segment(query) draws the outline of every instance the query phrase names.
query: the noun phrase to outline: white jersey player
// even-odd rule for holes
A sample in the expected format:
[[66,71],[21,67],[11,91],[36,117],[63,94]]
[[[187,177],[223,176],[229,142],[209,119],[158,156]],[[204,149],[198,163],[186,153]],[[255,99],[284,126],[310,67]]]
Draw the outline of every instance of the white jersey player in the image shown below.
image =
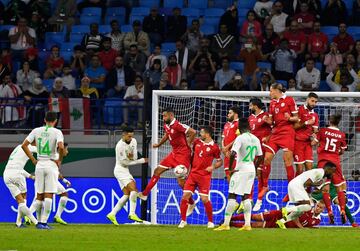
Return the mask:
[[114,225],[119,225],[116,219],[116,215],[130,198],[130,202],[129,219],[139,222],[143,222],[135,213],[137,201],[137,196],[138,190],[137,190],[135,181],[129,170],[129,166],[140,164],[147,163],[148,159],[144,158],[138,159],[137,148],[137,142],[135,138],[133,138],[134,134],[134,130],[131,128],[125,128],[122,133],[122,137],[117,144],[115,149],[116,157],[116,162],[114,170],[114,175],[118,181],[120,187],[124,194],[119,200],[107,217]]
[[[35,224],[38,224],[38,222],[27,207],[26,204],[26,192],[27,194],[26,178],[34,179],[34,177],[26,171],[25,172],[24,168],[26,164],[29,159],[19,144],[11,153],[4,171],[3,176],[4,182],[11,194],[18,204],[18,210],[16,222],[16,226],[20,228],[25,227],[22,223],[22,216],[28,216],[31,221]],[[29,151],[36,154],[36,147],[29,144]]]
[[332,176],[336,169],[336,165],[331,162],[327,162],[323,168],[318,168],[306,171],[299,175],[289,182],[288,189],[289,201],[296,205],[291,207],[286,207],[282,209],[283,218],[277,221],[276,223],[280,228],[284,229],[286,228],[285,223],[291,221],[295,220],[301,215],[305,212],[311,210],[311,200],[306,190],[306,187],[313,186],[319,186],[320,191],[323,187],[325,179],[331,179]]
[[[35,179],[37,195],[37,200],[36,200],[38,207],[42,207],[42,200],[44,203],[40,221],[46,229],[50,229],[47,223],[51,211],[53,194],[57,192],[57,184],[59,173],[58,167],[61,163],[63,157],[64,143],[64,138],[62,132],[54,127],[57,122],[57,114],[53,112],[47,112],[45,118],[46,126],[35,128],[27,137],[22,144],[22,148],[36,167],[35,172]],[[28,145],[36,141],[37,151],[37,161],[29,150]],[[57,159],[57,151],[59,151],[59,159]]]
[[[254,164],[255,156],[262,156],[261,143],[257,137],[249,132],[249,124],[247,119],[241,118],[238,122],[238,128],[241,134],[236,138],[231,150],[229,167],[231,167],[236,155],[236,166],[234,170],[231,170],[231,176],[229,186],[229,193],[228,202],[225,211],[224,223],[222,225],[215,229],[216,231],[229,230],[231,217],[235,209],[237,204],[236,200],[238,195],[242,196],[242,200],[244,207],[245,222],[244,227],[240,230],[251,230],[250,220],[251,222],[251,210],[252,206],[251,204],[250,195],[256,174],[256,168]],[[256,167],[261,162],[261,158],[257,158]]]

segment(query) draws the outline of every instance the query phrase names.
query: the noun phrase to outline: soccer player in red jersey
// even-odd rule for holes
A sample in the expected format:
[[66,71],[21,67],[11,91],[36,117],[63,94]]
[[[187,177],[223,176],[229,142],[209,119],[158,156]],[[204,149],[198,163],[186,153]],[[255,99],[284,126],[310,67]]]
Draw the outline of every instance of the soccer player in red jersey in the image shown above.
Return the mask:
[[[272,133],[268,141],[263,143],[266,149],[264,163],[265,169],[270,169],[271,162],[279,149],[283,149],[284,152],[283,157],[288,181],[291,181],[295,177],[294,169],[292,165],[293,161],[293,155],[295,140],[295,131],[292,125],[299,121],[297,114],[298,113],[296,104],[293,98],[285,95],[285,91],[282,85],[278,83],[273,83],[270,88],[270,96],[272,99],[270,103],[269,117],[264,118],[266,122],[273,125]],[[288,196],[284,197],[283,201],[288,201]]]
[[[229,110],[227,116],[227,121],[224,126],[222,137],[222,151],[225,157],[224,158],[224,168],[227,180],[229,183],[230,177],[229,167],[230,151],[232,146],[235,140],[238,135],[238,126],[239,112],[239,108],[235,106],[229,108]],[[234,162],[232,169],[234,169],[236,164],[236,162]]]
[[[250,100],[249,110],[253,113],[249,116],[248,120],[250,127],[251,133],[253,134],[262,142],[270,135],[271,131],[271,126],[266,122],[265,118],[270,116],[266,111],[262,110],[264,106],[261,100],[256,98]],[[268,181],[270,173],[270,168],[266,169],[262,162],[257,169],[258,185],[258,197],[255,205],[252,211],[259,211],[261,207],[262,203],[262,199],[267,192],[269,191],[268,186]],[[265,152],[264,146],[261,151]]]
[[295,144],[296,146],[294,150],[294,164],[296,164],[296,176],[300,174],[304,171],[304,164],[306,170],[311,170],[313,165],[313,159],[312,140],[318,131],[319,123],[319,119],[317,114],[314,109],[318,101],[318,96],[316,93],[310,92],[306,100],[306,104],[299,107],[298,112],[299,122],[294,124],[295,132]]
[[[181,221],[178,227],[183,229],[186,225],[186,216],[189,200],[197,187],[202,202],[203,202],[208,219],[208,228],[214,228],[213,219],[212,205],[208,197],[210,189],[212,171],[222,166],[222,160],[220,157],[220,147],[213,141],[212,136],[213,131],[212,131],[211,127],[203,127],[200,131],[200,139],[195,139],[193,145],[193,151],[192,168],[184,186],[184,191],[180,206],[181,216]],[[212,163],[215,158],[216,162]]]
[[[181,123],[175,118],[173,108],[166,108],[162,114],[163,117],[165,134],[162,138],[159,143],[153,145],[153,148],[157,148],[164,144],[165,142],[169,140],[172,150],[159,164],[154,171],[154,173],[144,191],[140,193],[138,193],[138,197],[143,200],[147,200],[147,197],[151,190],[159,180],[161,174],[170,169],[174,168],[179,165],[184,165],[189,171],[191,159],[191,151],[190,146],[193,142],[196,135],[196,131],[188,126]],[[185,180],[181,178],[178,178],[178,182],[181,187],[184,187]],[[194,204],[191,197],[190,204]]]
[[[341,115],[330,115],[329,120],[329,126],[325,128],[321,128],[317,136],[317,140],[319,144],[318,151],[318,167],[323,168],[324,164],[329,161],[333,162],[336,166],[336,171],[333,175],[331,181],[336,188],[337,192],[342,222],[344,225],[346,221],[345,207],[346,203],[346,198],[345,194],[346,188],[346,182],[342,172],[341,161],[340,155],[342,155],[347,146],[345,133],[339,130],[338,126],[341,120]],[[327,208],[331,224],[334,223],[334,218],[331,206],[331,201],[329,192],[330,188],[328,183],[323,189],[323,199]]]

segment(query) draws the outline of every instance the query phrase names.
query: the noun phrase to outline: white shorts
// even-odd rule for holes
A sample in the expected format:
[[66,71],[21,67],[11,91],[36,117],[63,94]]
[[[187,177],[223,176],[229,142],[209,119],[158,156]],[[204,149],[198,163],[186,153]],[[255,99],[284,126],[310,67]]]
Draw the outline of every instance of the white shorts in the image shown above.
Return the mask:
[[58,179],[57,184],[57,195],[60,195],[66,192],[67,192],[66,188],[62,185],[60,181]]
[[243,196],[245,194],[250,194],[251,192],[255,177],[255,172],[245,172],[247,173],[241,172],[234,172],[232,176],[231,177],[229,185],[229,193],[235,194]]
[[57,185],[59,173],[56,163],[50,160],[41,160],[37,163],[35,171],[35,185],[37,193],[52,193],[56,194],[57,192]]
[[309,195],[308,194],[303,185],[304,184],[300,184],[295,181],[294,183],[292,179],[292,181],[290,181],[288,187],[289,201],[292,202],[306,201],[310,201]]
[[122,191],[131,181],[135,181],[135,180],[128,170],[127,172],[123,170],[120,171],[115,168],[114,171],[114,175],[118,182],[121,189]]
[[5,170],[3,174],[3,176],[4,182],[14,199],[17,195],[27,192],[26,179],[21,170]]

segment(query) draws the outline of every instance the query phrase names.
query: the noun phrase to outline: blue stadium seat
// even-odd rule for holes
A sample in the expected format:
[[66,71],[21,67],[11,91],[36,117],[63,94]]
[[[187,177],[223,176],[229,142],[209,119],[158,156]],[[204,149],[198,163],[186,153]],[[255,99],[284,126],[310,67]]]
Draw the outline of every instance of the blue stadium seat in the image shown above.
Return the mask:
[[111,32],[111,28],[110,24],[106,25],[99,25],[99,32],[103,34],[106,34]]
[[57,44],[59,45],[63,43],[64,42],[65,34],[62,32],[46,32],[45,35],[45,44],[48,45],[53,46],[51,45]]
[[204,24],[202,26],[201,24],[200,31],[204,33],[204,35],[212,35],[217,33],[217,31],[215,27],[216,26]]
[[200,10],[195,8],[185,8],[183,9],[182,10],[182,15],[187,16],[195,16],[199,17],[200,15]]
[[193,8],[197,8],[206,9],[208,6],[208,0],[188,0],[188,7]]
[[345,4],[348,11],[348,15],[351,15],[352,14],[353,4],[354,0],[343,0]]
[[226,9],[232,5],[233,1],[231,0],[213,0],[213,3],[211,7],[217,8],[221,8]]
[[62,43],[61,45],[61,49],[62,53],[64,51],[70,51],[72,52],[74,47],[80,43],[69,42],[65,42],[67,43]]
[[355,41],[360,40],[360,33],[355,33],[351,34],[353,37]]
[[328,0],[320,0],[322,8],[324,8],[328,2]]
[[125,33],[130,32],[134,31],[133,30],[133,29],[132,25],[121,25],[121,32]]
[[135,15],[131,14],[129,20],[129,24],[130,24],[132,25],[135,20],[137,20],[141,22],[142,24],[143,22],[143,20],[145,16],[143,15]]
[[162,43],[162,52],[167,52],[174,53],[176,51],[176,47],[175,43],[169,42],[164,42],[166,43]]
[[326,81],[320,81],[319,91],[331,91],[331,89],[328,85]]
[[106,15],[109,16],[116,16],[120,15],[125,16],[126,14],[126,9],[123,7],[108,7],[106,11]]
[[271,63],[267,62],[259,61],[261,62],[257,62],[257,66],[261,69],[267,69],[271,70]]
[[151,8],[154,7],[159,7],[160,5],[160,0],[139,0],[139,6],[143,7],[147,7]]
[[107,99],[104,104],[103,110],[104,122],[106,124],[112,125],[121,124],[123,116],[122,115],[122,101],[117,99],[111,100],[113,99]]
[[82,40],[84,36],[84,34],[82,33],[70,33],[70,40],[71,42],[81,44]]
[[220,17],[205,17],[204,20],[203,24],[212,25],[214,26],[218,26],[220,21]]
[[132,9],[131,14],[134,15],[142,15],[146,16],[150,14],[150,8],[146,7],[135,7],[133,8]]
[[101,8],[95,7],[88,7],[83,9],[81,14],[83,15],[96,16],[101,16],[102,11]]
[[249,9],[239,8],[238,11],[238,16],[246,17],[247,15],[247,11],[248,13]]
[[120,25],[125,24],[125,16],[121,15],[107,16],[109,15],[105,16],[104,24],[110,24],[112,20],[117,20],[119,24]]
[[184,1],[179,0],[181,1],[177,0],[164,0],[164,4],[163,4],[164,6],[162,7],[167,8],[172,8],[177,7],[182,8],[184,7],[183,2]]
[[62,56],[63,58],[64,59],[66,63],[70,63],[71,55],[72,57],[73,53],[72,51],[62,51],[60,54],[61,58]]
[[358,33],[360,33],[360,26],[350,26],[347,28],[347,32],[352,35]]
[[53,86],[54,79],[43,79],[43,86],[49,91],[51,91]]
[[256,2],[256,0],[240,0],[242,1],[238,1],[237,6],[238,8],[249,9],[253,9],[254,6]]
[[238,19],[238,25],[241,27],[243,23],[246,19],[246,17],[244,16],[239,16]]
[[0,25],[0,31],[7,30],[9,31],[10,29],[11,28],[15,25]]
[[244,69],[244,63],[242,62],[231,62],[230,64],[230,68],[236,71],[236,72],[240,72],[242,73]]
[[326,34],[337,34],[338,32],[338,27],[336,26],[322,26],[321,29],[322,32]]
[[224,9],[220,8],[209,8],[204,10],[204,16],[207,17],[221,17],[224,13],[225,12]]
[[85,34],[83,33],[88,33],[90,32],[90,28],[89,25],[74,25],[72,28],[72,33],[80,33]]
[[285,80],[276,80],[276,82],[282,84],[282,86],[286,88],[287,90],[288,86],[288,82]]
[[80,17],[80,24],[89,25],[93,23],[95,23],[99,24],[101,21],[101,16],[99,15],[90,15],[82,14]]
[[316,62],[315,64],[315,68],[321,71],[323,66],[322,62]]

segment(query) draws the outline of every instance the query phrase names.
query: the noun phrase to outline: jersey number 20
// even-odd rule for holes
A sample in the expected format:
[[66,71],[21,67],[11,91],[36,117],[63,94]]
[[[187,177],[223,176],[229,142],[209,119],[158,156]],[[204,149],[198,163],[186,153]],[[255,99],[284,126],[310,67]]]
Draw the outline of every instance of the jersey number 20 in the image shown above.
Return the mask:
[[247,162],[253,162],[255,158],[255,153],[257,150],[257,146],[247,146],[246,149],[247,153],[245,157],[244,157],[242,161]]

